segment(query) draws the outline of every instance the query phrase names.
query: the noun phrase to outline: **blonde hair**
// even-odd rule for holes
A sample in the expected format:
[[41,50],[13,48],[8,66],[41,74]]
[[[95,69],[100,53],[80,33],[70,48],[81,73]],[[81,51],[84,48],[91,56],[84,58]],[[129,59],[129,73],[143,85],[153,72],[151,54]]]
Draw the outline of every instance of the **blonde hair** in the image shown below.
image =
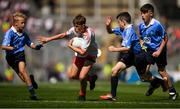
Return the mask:
[[18,21],[18,17],[20,17],[26,19],[26,15],[24,15],[24,14],[19,12],[15,12],[12,16],[13,23],[17,21]]

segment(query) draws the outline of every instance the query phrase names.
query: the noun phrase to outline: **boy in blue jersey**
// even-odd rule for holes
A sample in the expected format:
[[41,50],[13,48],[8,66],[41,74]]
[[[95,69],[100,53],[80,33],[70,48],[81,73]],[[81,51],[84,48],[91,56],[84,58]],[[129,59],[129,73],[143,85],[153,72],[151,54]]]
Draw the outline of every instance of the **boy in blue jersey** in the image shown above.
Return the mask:
[[25,55],[24,50],[25,50],[24,46],[26,45],[33,49],[37,50],[41,50],[39,49],[43,46],[40,44],[36,45],[30,41],[29,37],[26,32],[23,31],[25,26],[26,18],[26,17],[24,14],[17,12],[13,14],[12,19],[13,22],[12,26],[5,34],[1,48],[6,51],[6,58],[7,62],[14,70],[18,75],[23,82],[25,82],[28,87],[27,87],[30,94],[30,99],[35,100],[37,100],[37,97],[35,91],[33,90],[38,88],[38,86],[34,79],[34,76],[32,75],[29,76],[26,67]]
[[[167,35],[164,28],[163,27],[160,22],[155,19],[154,18],[154,7],[150,4],[144,4],[140,9],[143,22],[139,24],[139,34],[141,35],[140,40],[141,45],[145,47],[148,54],[150,54],[149,57],[153,57],[153,61],[156,63],[159,72],[162,77],[162,79],[166,81],[166,85],[168,86],[169,92],[169,98],[176,101],[178,94],[173,86],[169,76],[166,71],[165,68],[165,67],[167,64],[167,60],[166,51],[167,53],[166,45],[168,38],[167,40]],[[154,83],[154,81],[152,81],[150,85],[149,89],[146,94],[148,96],[152,95],[153,91],[157,88]],[[166,91],[165,89],[164,91]]]
[[112,20],[111,17],[107,17],[106,20],[106,28],[108,32],[109,33],[113,33],[122,37],[122,42],[120,47],[118,47],[110,46],[108,49],[113,52],[121,52],[120,60],[118,62],[112,69],[111,82],[111,93],[109,94],[104,95],[100,96],[100,99],[105,100],[110,100],[115,101],[116,99],[116,92],[118,84],[118,77],[119,73],[120,73],[127,68],[133,65],[134,65],[134,55],[135,55],[141,52],[141,47],[139,43],[139,38],[136,34],[133,26],[131,23],[131,17],[129,13],[127,12],[122,12],[116,17],[118,21],[119,27],[113,29],[111,28],[111,24]]

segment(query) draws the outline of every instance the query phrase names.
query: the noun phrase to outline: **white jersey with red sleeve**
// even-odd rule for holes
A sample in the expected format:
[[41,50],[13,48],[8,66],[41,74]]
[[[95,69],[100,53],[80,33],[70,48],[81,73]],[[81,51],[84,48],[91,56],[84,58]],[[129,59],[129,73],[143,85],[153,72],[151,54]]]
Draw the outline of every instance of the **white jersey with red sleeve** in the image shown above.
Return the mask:
[[90,56],[97,56],[98,51],[98,47],[95,39],[95,34],[93,30],[93,29],[88,27],[86,30],[87,31],[82,34],[76,32],[74,27],[73,27],[69,29],[66,33],[67,36],[72,38],[75,37],[79,37],[84,39],[85,41],[85,46],[83,48],[87,50],[87,54],[82,56],[83,55],[78,54],[75,56],[81,57],[85,57],[89,55]]

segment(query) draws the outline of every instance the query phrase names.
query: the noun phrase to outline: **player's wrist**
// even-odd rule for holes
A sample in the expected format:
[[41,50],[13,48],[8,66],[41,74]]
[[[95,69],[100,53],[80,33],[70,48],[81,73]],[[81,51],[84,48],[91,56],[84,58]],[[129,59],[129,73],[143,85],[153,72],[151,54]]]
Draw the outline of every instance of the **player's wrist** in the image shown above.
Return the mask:
[[35,50],[39,50],[44,46],[41,44],[39,44],[35,46]]
[[45,41],[46,43],[50,41],[49,38],[46,38]]

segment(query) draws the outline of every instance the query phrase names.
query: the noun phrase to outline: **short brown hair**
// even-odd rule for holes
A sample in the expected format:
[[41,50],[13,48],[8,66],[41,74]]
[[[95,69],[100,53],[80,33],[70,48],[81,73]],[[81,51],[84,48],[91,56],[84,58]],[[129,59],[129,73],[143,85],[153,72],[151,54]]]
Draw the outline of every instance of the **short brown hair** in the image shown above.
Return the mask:
[[86,18],[80,14],[76,16],[73,20],[73,24],[74,26],[77,25],[82,25],[86,24]]
[[145,12],[152,11],[150,12],[154,13],[154,9],[153,5],[149,4],[144,4],[140,9],[140,11],[144,13]]
[[116,19],[120,20],[124,20],[128,23],[131,23],[131,17],[129,13],[127,12],[122,12],[118,14],[116,18]]
[[19,12],[15,12],[12,16],[13,23],[17,21],[18,20],[18,16],[19,17],[26,19],[27,18],[25,14]]

